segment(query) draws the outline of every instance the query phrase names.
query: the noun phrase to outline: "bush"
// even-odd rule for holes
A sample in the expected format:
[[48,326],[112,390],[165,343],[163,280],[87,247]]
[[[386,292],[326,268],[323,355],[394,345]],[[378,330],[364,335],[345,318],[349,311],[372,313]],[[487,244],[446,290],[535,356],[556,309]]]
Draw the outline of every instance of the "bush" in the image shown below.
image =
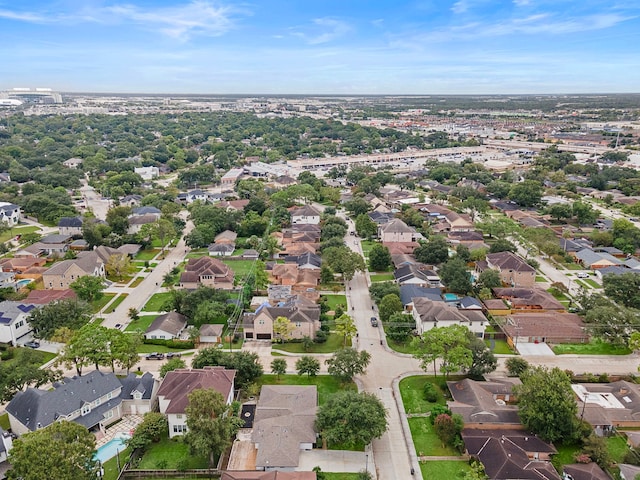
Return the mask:
[[509,376],[519,376],[523,373],[529,368],[529,364],[524,358],[518,357],[510,357],[505,363]]
[[446,405],[436,405],[431,409],[429,418],[431,424],[434,425],[435,423],[436,418],[440,415],[445,414],[451,416],[452,414],[451,412]]
[[315,343],[317,343],[321,344],[326,342],[327,341],[328,335],[327,331],[320,329],[322,330],[317,331],[314,340]]
[[143,341],[144,344],[156,345],[160,345],[165,346],[169,348],[180,349],[191,349],[195,348],[195,343],[191,340],[177,340],[169,339],[171,340],[161,339],[146,339],[146,337]]
[[438,393],[435,387],[431,382],[426,382],[423,388],[423,392],[424,398],[427,402],[433,403],[437,401],[438,399]]

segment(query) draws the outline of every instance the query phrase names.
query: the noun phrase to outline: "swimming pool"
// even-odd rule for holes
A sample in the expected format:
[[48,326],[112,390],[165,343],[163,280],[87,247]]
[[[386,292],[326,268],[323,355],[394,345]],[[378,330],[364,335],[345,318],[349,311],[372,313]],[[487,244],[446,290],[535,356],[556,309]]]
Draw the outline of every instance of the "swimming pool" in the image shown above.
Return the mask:
[[103,463],[117,455],[117,452],[122,452],[126,447],[125,441],[131,437],[123,432],[116,437],[97,449],[94,459],[99,461]]
[[459,297],[456,294],[452,293],[447,293],[443,294],[443,296],[446,302],[454,301],[458,300]]
[[20,288],[24,287],[28,284],[32,282],[32,279],[22,279],[16,282],[16,283],[19,289]]

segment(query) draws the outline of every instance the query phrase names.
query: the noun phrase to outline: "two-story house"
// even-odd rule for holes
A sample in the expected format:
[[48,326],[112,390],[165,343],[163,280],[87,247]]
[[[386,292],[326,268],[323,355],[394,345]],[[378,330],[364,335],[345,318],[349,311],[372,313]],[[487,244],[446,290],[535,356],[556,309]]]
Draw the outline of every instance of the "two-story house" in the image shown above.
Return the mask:
[[416,232],[415,228],[409,226],[400,219],[394,218],[387,223],[378,226],[378,237],[382,243],[410,243],[422,238],[422,235]]
[[184,434],[187,430],[186,415],[185,410],[188,404],[188,397],[191,392],[198,389],[213,389],[222,395],[228,405],[232,402],[234,392],[235,370],[229,370],[219,366],[207,366],[202,369],[179,369],[167,373],[161,384],[157,394],[160,412],[167,416],[169,427],[169,438]]
[[309,224],[318,225],[320,222],[320,212],[313,207],[309,205],[302,206],[304,207],[293,209],[291,212],[291,222],[293,225],[298,224]]
[[512,287],[531,287],[535,286],[535,276],[536,270],[519,256],[511,252],[500,252],[487,254],[485,261],[476,262],[476,270],[480,272],[488,268],[497,270],[503,283]]
[[262,305],[253,313],[249,313],[245,314],[243,319],[244,335],[246,340],[271,340],[275,338],[275,334],[273,328],[274,321],[279,317],[284,317],[289,319],[294,328],[290,335],[291,338],[300,339],[306,336],[313,338],[320,327],[320,307],[309,299],[299,295],[281,303],[276,306],[271,306],[268,302]]
[[82,231],[83,221],[82,217],[61,217],[58,223],[58,230],[61,235],[76,236],[82,236]]
[[6,224],[11,227],[19,223],[21,216],[21,210],[19,206],[11,203],[5,202],[0,202],[0,221],[2,221]]
[[183,288],[190,289],[196,289],[199,285],[203,285],[215,288],[231,290],[234,286],[234,272],[225,264],[216,258],[208,257],[201,257],[199,258],[193,258],[189,259],[180,278],[180,284]]
[[27,320],[31,311],[36,307],[36,305],[14,301],[4,301],[0,303],[0,343],[10,344],[14,346],[18,345],[22,338],[32,332],[32,328]]

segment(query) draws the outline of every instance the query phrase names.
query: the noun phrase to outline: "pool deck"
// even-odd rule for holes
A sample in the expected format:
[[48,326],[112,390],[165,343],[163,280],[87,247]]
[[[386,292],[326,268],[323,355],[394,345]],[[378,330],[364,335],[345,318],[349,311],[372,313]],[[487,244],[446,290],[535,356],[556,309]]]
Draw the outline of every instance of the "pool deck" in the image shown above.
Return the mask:
[[126,433],[128,436],[142,421],[144,416],[135,414],[137,415],[127,415],[114,425],[106,429],[104,436],[96,439],[96,449],[107,443],[121,433]]

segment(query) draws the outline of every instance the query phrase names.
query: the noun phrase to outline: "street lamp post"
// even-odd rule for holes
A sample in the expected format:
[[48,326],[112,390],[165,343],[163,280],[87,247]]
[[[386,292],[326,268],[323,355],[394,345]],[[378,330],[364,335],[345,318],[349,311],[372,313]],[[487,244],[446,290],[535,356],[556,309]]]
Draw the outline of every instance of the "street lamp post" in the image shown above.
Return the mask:
[[581,421],[582,423],[583,419],[585,411],[588,396],[588,392],[585,391],[583,394],[583,406],[581,414]]
[[365,472],[368,473],[368,453],[366,453],[365,456]]

